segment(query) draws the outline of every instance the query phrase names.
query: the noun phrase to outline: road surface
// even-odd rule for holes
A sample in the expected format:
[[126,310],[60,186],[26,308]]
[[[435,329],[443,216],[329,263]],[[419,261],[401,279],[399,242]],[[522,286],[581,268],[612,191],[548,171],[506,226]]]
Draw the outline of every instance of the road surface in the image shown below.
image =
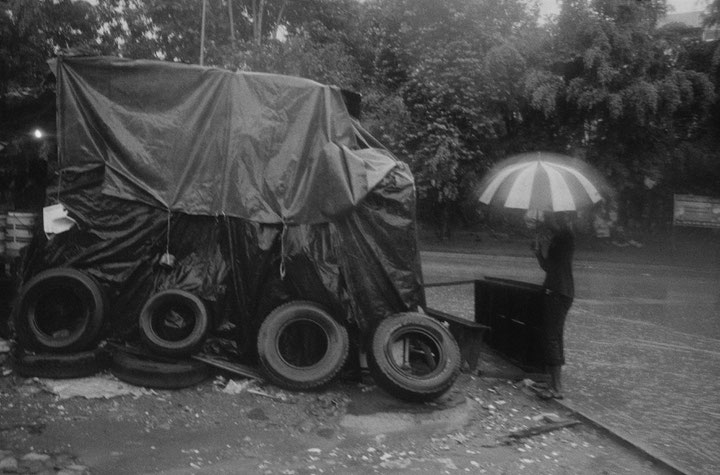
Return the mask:
[[[707,474],[720,473],[720,380],[720,270],[651,265],[577,261],[575,265],[576,299],[569,315],[566,328],[566,345],[565,390],[568,401],[623,435],[651,448],[688,473]],[[434,283],[494,276],[541,284],[543,275],[534,258],[424,252],[422,256],[425,283]],[[427,288],[428,306],[471,318],[473,314],[471,285]]]

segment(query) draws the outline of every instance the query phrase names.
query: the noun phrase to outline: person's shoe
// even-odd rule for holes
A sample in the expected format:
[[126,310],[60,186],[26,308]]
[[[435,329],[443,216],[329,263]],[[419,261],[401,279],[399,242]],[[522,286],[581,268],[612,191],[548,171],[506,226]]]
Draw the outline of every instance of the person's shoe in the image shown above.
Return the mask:
[[539,398],[545,400],[556,399],[561,400],[559,399],[563,399],[563,394],[559,392],[551,389],[546,389],[537,392]]

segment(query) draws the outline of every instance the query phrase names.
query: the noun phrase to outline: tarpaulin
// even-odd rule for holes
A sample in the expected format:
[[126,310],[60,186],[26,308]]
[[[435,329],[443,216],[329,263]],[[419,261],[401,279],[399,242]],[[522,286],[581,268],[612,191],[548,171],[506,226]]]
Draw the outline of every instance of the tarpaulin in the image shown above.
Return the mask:
[[[414,180],[407,166],[381,147],[359,124],[351,121],[335,89],[304,80],[270,75],[240,74],[171,63],[94,58],[64,58],[58,61],[58,89],[59,145],[63,161],[56,188],[48,190],[48,203],[61,202],[78,225],[53,237],[38,233],[25,259],[24,280],[47,268],[67,266],[86,271],[100,283],[108,300],[107,337],[136,338],[138,317],[143,304],[156,291],[171,288],[186,290],[201,298],[211,312],[213,336],[231,340],[239,353],[253,353],[261,320],[274,308],[293,299],[318,302],[352,330],[363,334],[390,314],[417,309],[425,304],[417,239]],[[177,259],[173,268],[159,265],[160,256],[168,251]],[[319,153],[337,146],[342,152],[335,154]],[[222,103],[225,98],[234,105],[229,109]]]
[[226,215],[260,222],[302,224],[324,222],[351,209],[396,165],[396,159],[380,148],[359,148],[355,132],[340,89],[305,79],[279,75],[230,71],[177,63],[104,57],[61,57],[52,63],[57,75],[59,152],[63,166],[102,163],[106,166],[103,193],[121,198],[137,200],[174,211],[197,215]]

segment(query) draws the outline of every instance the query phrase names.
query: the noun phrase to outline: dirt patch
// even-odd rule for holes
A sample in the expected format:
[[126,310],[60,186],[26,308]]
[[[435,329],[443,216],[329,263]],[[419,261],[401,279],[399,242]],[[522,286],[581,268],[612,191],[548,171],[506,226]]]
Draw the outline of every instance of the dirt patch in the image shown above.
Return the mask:
[[[319,393],[290,393],[271,386],[251,386],[227,393],[229,381],[221,376],[193,388],[174,391],[148,391],[142,395],[127,395],[104,399],[71,398],[62,400],[47,391],[41,380],[18,378],[5,367],[0,380],[0,462],[11,464],[14,458],[21,473],[92,473],[115,474],[157,473],[256,473],[281,474],[340,473],[553,473],[658,473],[658,468],[583,424],[526,437],[511,437],[518,431],[573,417],[558,406],[537,399],[520,381],[463,374],[445,399],[421,405],[403,403],[381,392],[366,376],[363,383],[342,381]],[[19,462],[29,454],[44,461],[31,466]]]

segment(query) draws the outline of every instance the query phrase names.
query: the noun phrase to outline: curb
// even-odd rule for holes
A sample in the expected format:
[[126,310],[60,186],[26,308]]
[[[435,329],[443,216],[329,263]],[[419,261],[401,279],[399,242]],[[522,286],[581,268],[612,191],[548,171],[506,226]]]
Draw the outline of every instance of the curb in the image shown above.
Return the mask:
[[[579,407],[566,399],[552,399],[545,402],[563,409],[571,413],[574,417],[596,430],[601,434],[629,450],[645,458],[670,473],[681,475],[688,475],[694,472],[668,459],[664,454],[644,443],[637,440],[628,434],[620,430],[612,428],[603,423],[595,417],[585,412]],[[484,377],[520,381],[528,378],[537,381],[547,380],[547,375],[541,374],[529,373],[517,368],[502,356],[491,350],[488,354],[492,355],[497,358],[496,363],[502,363],[504,367],[495,367],[488,370],[481,370],[476,374],[480,377]]]
[[685,468],[670,460],[665,456],[653,448],[632,438],[630,435],[616,429],[611,428],[593,417],[585,413],[578,407],[564,399],[560,400],[555,399],[551,401],[570,412],[580,420],[596,429],[600,432],[619,443],[639,453],[650,460],[654,463],[675,474],[682,475],[688,475],[692,473],[689,469]]

